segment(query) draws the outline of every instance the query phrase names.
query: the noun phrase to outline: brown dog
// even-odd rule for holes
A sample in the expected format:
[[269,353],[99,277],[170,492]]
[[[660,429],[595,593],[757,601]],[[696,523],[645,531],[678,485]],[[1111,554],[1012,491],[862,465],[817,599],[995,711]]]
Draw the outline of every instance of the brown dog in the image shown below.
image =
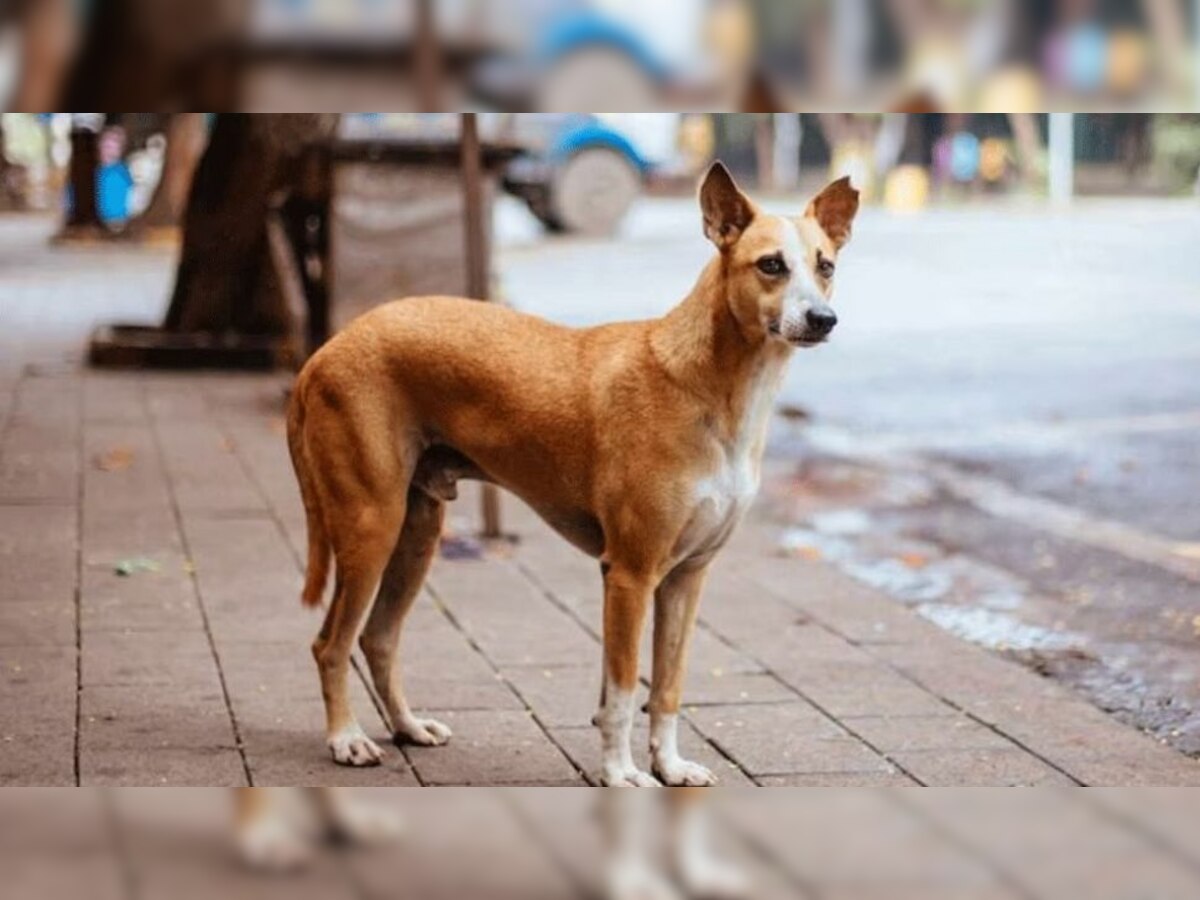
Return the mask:
[[326,706],[328,745],[336,762],[359,766],[379,763],[382,751],[361,731],[348,703],[347,678],[354,640],[359,639],[398,741],[443,744],[451,733],[442,723],[413,716],[401,687],[396,658],[402,623],[427,574],[441,531],[445,507],[461,477],[493,481],[521,497],[565,538],[600,561],[604,584],[604,688],[596,720],[602,735],[605,785],[652,785],[655,779],[635,768],[630,743],[640,635],[652,598],[656,609],[650,706],[653,772],[668,785],[707,785],[715,780],[708,770],[679,756],[675,734],[688,645],[707,568],[754,497],[772,404],[793,349],[822,343],[837,321],[829,305],[837,253],[849,236],[859,197],[846,178],[825,188],[799,219],[765,214],[739,190],[719,162],[708,173],[700,192],[704,231],[719,251],[685,301],[661,319],[571,330],[503,307],[444,297],[413,298],[382,306],[359,318],[313,356],[297,380],[289,415],[289,443],[307,514],[309,554],[304,603],[319,604],[332,555],[337,565],[334,598],[314,646]]

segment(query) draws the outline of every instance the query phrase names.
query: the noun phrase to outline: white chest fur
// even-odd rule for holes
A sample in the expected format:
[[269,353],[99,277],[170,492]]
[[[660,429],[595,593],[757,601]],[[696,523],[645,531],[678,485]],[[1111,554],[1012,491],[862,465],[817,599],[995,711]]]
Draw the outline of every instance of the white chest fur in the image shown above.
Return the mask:
[[741,422],[731,442],[718,442],[712,466],[691,485],[692,512],[677,545],[680,558],[703,556],[720,548],[751,505],[759,488],[761,460],[767,429],[786,359],[766,364],[750,386]]

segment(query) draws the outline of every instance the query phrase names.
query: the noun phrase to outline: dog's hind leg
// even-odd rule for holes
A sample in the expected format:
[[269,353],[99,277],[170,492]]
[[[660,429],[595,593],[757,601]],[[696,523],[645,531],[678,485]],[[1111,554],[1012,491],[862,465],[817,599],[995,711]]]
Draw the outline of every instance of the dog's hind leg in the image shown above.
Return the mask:
[[419,594],[439,544],[445,511],[445,501],[415,486],[409,490],[406,516],[400,536],[384,574],[377,597],[360,640],[376,690],[386,709],[392,726],[394,740],[397,744],[442,745],[450,738],[451,732],[447,726],[433,719],[421,719],[413,715],[404,693],[402,674],[398,665],[400,637],[404,621]]
[[336,566],[336,586],[333,599],[321,631],[313,645],[313,653],[319,669],[327,718],[327,743],[334,760],[340,764],[354,766],[379,765],[383,751],[368,738],[355,718],[349,700],[349,671],[352,650],[373,599],[404,519],[403,501],[390,505],[365,507],[343,520],[354,523],[352,532],[340,534],[340,544],[335,548]]

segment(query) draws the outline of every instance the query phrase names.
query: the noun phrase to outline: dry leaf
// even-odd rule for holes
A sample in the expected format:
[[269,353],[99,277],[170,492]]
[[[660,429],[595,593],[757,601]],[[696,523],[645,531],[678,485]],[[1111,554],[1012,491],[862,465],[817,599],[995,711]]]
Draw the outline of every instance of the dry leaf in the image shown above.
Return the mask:
[[911,552],[901,554],[898,558],[905,566],[911,569],[924,569],[929,563],[929,558],[922,554]]
[[814,562],[822,560],[822,554],[819,548],[807,545],[800,545],[791,549],[791,555],[804,560]]
[[93,462],[98,470],[106,472],[122,471],[131,467],[135,457],[133,449],[126,446],[119,446],[110,449],[98,455]]

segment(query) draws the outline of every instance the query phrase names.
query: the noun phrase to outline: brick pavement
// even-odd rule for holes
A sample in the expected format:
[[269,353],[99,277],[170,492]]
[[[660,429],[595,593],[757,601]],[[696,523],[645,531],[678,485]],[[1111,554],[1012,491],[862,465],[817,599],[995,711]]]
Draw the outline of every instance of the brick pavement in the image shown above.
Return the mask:
[[[321,701],[309,647],[320,617],[299,607],[304,525],[282,434],[282,378],[271,376],[87,374],[59,366],[0,374],[0,785],[133,785],[339,784],[373,786],[484,784],[584,785],[595,777],[598,738],[588,723],[598,694],[600,589],[597,566],[556,537],[516,500],[506,499],[506,525],[520,537],[515,546],[468,559],[440,558],[405,634],[405,672],[414,704],[449,721],[457,733],[447,748],[389,750],[385,766],[361,771],[335,767],[323,749]],[[705,599],[688,682],[684,750],[717,769],[726,785],[1200,785],[1200,765],[1122,725],[1054,682],[960,640],[824,564],[775,554],[777,527],[757,509],[719,561]],[[363,725],[381,740],[386,731],[367,688],[356,679],[355,699]],[[476,523],[475,492],[467,489],[450,514],[454,532],[467,535]],[[132,560],[134,572],[117,575],[119,562]]]

